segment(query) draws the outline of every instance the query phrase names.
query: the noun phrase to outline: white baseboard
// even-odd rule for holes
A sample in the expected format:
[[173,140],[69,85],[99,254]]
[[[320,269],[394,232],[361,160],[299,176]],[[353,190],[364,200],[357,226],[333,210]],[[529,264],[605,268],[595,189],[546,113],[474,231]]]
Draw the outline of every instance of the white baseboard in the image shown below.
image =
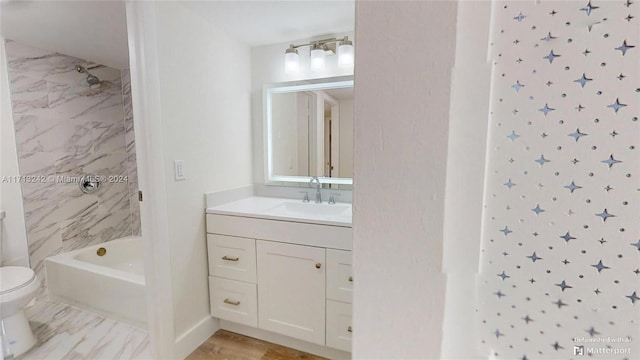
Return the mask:
[[226,330],[262,340],[285,346],[294,349],[330,359],[339,360],[344,360],[351,359],[351,353],[346,352],[320,345],[311,343],[260,329],[222,320],[220,320],[220,328]]
[[175,341],[174,354],[175,352],[175,358],[184,359],[202,344],[220,328],[218,320],[209,316],[207,316],[190,329],[178,336]]

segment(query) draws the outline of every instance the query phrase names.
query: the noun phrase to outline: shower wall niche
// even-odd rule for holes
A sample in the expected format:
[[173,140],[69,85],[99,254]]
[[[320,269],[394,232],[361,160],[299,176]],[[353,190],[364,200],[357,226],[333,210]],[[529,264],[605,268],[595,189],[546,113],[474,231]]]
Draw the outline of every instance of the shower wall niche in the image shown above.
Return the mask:
[[[127,69],[122,71],[61,54],[31,47],[8,39],[5,45],[19,168],[22,186],[27,238],[31,267],[43,278],[43,260],[52,255],[130,235],[140,233],[136,162],[131,103],[129,73]],[[88,173],[106,177],[98,191],[91,194],[82,193],[74,179]],[[93,89],[86,81],[87,75],[76,71],[76,65],[82,65],[101,80],[101,86]]]

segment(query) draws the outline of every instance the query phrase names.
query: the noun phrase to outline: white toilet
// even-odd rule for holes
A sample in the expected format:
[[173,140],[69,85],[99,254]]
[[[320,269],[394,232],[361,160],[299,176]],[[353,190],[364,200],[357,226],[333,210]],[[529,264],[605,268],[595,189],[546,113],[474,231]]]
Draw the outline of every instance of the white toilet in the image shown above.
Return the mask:
[[[2,355],[11,355],[15,358],[27,351],[36,344],[37,340],[32,331],[24,313],[24,309],[35,296],[40,284],[39,280],[31,268],[20,266],[4,266],[0,268],[0,334],[2,339],[0,346]],[[0,224],[2,220],[4,214],[0,214]]]

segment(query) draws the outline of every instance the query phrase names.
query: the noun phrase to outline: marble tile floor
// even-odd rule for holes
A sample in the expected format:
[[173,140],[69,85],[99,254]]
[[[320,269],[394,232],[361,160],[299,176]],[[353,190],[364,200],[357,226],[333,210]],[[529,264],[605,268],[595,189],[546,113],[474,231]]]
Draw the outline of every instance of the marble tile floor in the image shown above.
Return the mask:
[[31,326],[38,339],[36,346],[14,360],[56,360],[71,359],[75,360],[84,359],[90,360],[125,359],[151,359],[148,332],[130,325],[112,320],[100,315],[71,306],[40,298],[34,304],[25,310]]

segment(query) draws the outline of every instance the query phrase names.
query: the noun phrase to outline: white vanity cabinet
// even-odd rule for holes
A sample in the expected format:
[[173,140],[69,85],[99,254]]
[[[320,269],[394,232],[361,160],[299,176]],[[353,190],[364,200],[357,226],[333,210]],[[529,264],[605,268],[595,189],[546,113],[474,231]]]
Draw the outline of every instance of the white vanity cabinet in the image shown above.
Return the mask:
[[258,290],[259,328],[315,343],[325,345],[325,248],[298,245],[258,240],[257,245],[258,274],[259,286]]
[[[211,314],[215,317],[229,322],[230,330],[278,343],[278,336],[283,335],[281,342],[286,346],[298,347],[302,350],[334,358],[344,358],[344,355],[331,355],[351,351],[351,308],[353,279],[351,271],[352,230],[349,223],[345,225],[324,224],[316,221],[290,221],[252,215],[230,214],[209,207],[206,214],[209,267]],[[291,342],[288,338],[303,340],[303,342]],[[238,327],[232,324],[240,324],[246,327]],[[327,349],[327,353],[317,349]]]

